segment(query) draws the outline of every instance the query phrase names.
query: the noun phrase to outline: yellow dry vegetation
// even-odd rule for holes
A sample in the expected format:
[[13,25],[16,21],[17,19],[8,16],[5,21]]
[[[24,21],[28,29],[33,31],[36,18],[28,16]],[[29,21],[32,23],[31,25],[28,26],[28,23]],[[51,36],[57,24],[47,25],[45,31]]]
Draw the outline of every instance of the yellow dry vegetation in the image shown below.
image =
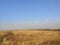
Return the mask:
[[50,30],[13,30],[9,31],[0,31],[0,45],[60,45],[60,31],[59,30],[53,31],[55,30],[48,31]]

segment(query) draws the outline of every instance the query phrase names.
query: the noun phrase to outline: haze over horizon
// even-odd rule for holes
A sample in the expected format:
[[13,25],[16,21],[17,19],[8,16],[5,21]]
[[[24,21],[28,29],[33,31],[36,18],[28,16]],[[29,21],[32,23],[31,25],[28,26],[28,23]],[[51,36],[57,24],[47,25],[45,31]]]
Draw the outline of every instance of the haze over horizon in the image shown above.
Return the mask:
[[0,0],[0,30],[8,30],[13,29],[11,30],[16,29],[60,29],[60,0]]

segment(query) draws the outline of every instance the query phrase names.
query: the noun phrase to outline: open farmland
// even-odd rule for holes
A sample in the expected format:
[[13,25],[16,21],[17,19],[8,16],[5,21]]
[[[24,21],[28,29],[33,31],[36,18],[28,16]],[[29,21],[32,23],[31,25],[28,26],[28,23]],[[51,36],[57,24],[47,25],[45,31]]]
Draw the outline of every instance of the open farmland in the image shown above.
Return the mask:
[[51,31],[47,30],[12,30],[10,31],[0,31],[0,45],[60,45],[60,31],[58,30],[49,30]]

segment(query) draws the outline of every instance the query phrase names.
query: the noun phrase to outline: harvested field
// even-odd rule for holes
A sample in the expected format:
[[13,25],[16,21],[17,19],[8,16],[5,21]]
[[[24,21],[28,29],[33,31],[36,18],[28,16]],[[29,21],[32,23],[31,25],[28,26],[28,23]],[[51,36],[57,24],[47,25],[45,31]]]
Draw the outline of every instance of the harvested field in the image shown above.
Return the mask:
[[0,45],[60,45],[60,31],[58,30],[49,30],[51,31],[47,30],[12,30],[10,31],[0,31]]

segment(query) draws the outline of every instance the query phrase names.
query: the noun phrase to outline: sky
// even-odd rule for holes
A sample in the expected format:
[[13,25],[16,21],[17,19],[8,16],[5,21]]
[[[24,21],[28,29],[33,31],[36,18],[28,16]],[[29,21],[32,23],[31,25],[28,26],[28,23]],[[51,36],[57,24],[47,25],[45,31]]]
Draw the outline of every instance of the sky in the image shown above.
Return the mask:
[[56,29],[60,28],[60,0],[0,0],[0,30],[9,30],[22,29]]

